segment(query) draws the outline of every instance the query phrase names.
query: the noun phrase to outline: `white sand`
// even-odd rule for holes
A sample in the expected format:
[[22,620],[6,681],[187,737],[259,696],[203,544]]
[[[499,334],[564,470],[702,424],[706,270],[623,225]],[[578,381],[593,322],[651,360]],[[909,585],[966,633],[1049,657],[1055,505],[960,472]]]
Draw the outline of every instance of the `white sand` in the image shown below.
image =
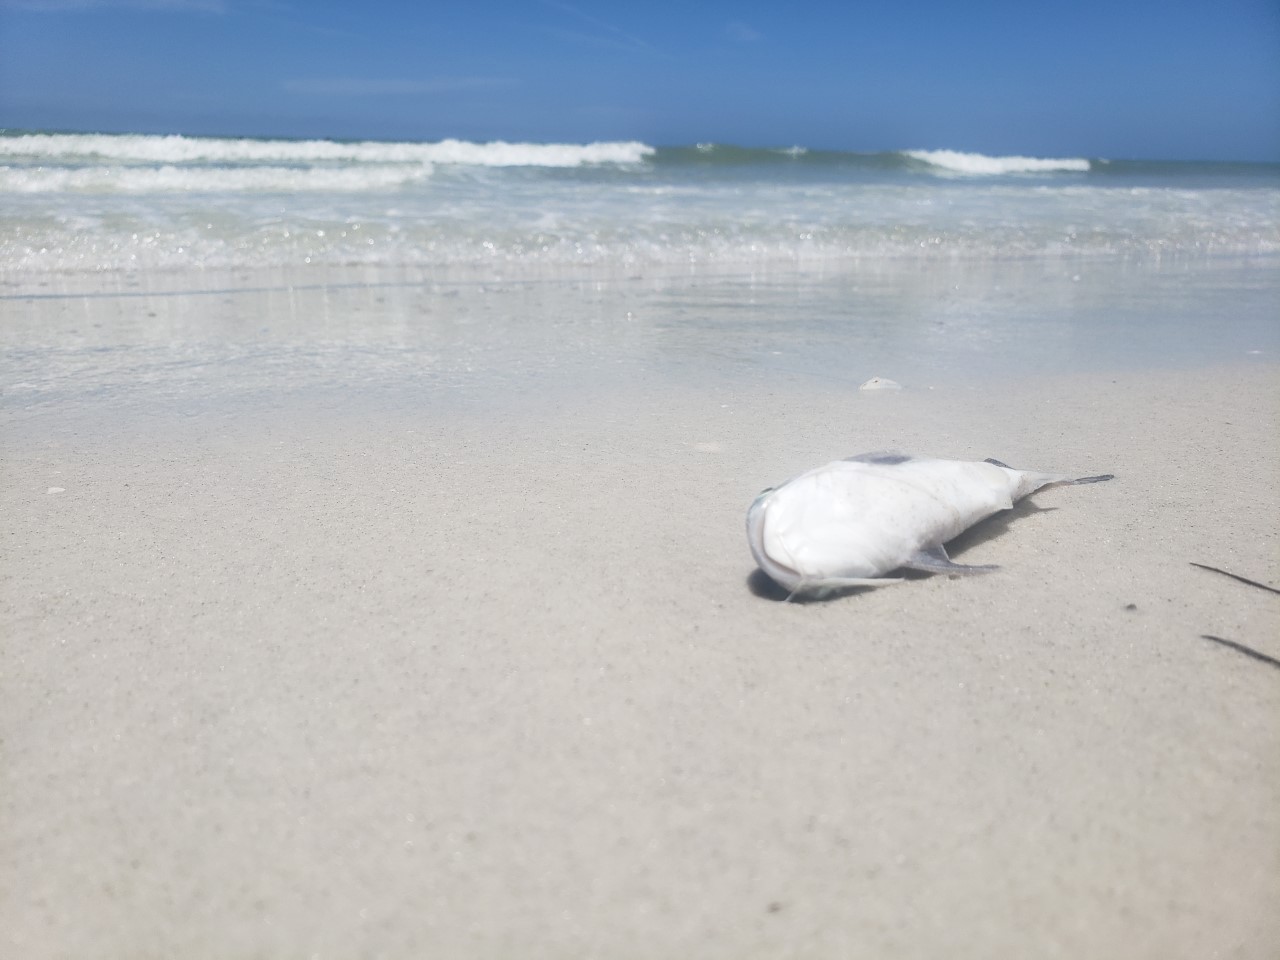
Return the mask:
[[[10,394],[5,429],[0,736],[0,955],[28,958],[427,957],[505,958],[998,957],[1274,957],[1280,923],[1280,668],[1205,639],[1211,633],[1280,659],[1280,598],[1189,565],[1193,560],[1280,584],[1280,369],[1270,362],[927,384],[882,367],[852,369],[846,383],[683,348],[666,357],[652,323],[630,340],[593,335],[590,309],[562,320],[555,339],[571,348],[575,388],[480,337],[418,344],[413,331],[297,356],[275,340],[263,359],[229,333],[199,340],[126,333],[125,311],[99,303],[51,301],[25,304],[21,324],[105,323],[122,355],[67,349],[58,373]],[[742,516],[758,490],[826,460],[876,448],[1005,461],[1033,469],[1117,473],[1112,483],[1051,490],[966,536],[952,555],[1004,568],[986,578],[923,578],[822,603],[786,604],[753,594]],[[179,298],[163,321],[216,328],[216,300]],[[858,392],[872,374],[904,380],[904,391]]]

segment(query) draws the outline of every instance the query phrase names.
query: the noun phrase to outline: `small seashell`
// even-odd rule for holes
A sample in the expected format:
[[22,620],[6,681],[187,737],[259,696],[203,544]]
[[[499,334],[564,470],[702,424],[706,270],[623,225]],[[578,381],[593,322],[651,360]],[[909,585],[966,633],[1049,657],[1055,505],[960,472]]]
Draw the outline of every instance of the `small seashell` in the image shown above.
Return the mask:
[[872,390],[901,390],[903,385],[893,380],[880,377],[873,377],[860,385],[859,390],[869,391]]
[[57,494],[60,493],[65,492],[65,488],[59,487],[49,487],[46,492],[47,495]]

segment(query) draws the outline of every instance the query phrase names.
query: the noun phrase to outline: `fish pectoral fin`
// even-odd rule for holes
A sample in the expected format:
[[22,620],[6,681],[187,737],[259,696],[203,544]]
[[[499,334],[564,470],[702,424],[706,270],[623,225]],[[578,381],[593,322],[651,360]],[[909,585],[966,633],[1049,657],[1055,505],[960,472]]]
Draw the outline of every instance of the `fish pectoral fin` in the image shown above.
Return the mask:
[[838,588],[860,586],[878,586],[900,582],[902,578],[826,578],[821,580],[809,581],[810,586],[824,588]]
[[901,565],[905,568],[924,572],[963,575],[991,572],[1000,568],[994,565],[963,565],[954,563],[949,557],[943,545],[920,549]]

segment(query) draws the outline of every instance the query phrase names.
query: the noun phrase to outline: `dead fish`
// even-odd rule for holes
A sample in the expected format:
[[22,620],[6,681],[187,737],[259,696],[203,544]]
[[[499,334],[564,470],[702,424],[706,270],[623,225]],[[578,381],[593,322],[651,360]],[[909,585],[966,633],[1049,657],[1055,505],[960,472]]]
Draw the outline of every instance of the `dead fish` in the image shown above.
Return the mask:
[[1079,478],[1015,469],[994,459],[977,462],[909,457],[891,452],[858,455],[813,469],[757,496],[747,514],[747,535],[755,561],[768,576],[790,592],[788,599],[803,594],[820,595],[847,587],[883,585],[901,580],[884,576],[902,568],[935,573],[968,574],[992,571],[995,566],[967,566],[951,562],[944,545],[968,528],[1043,487],[1111,480],[1112,474]]

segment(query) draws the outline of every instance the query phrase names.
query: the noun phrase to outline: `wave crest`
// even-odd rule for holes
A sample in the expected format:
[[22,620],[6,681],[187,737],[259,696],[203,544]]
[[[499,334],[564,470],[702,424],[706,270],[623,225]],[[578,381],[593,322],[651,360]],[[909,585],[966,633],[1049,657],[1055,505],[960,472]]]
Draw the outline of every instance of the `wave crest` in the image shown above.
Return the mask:
[[428,143],[367,141],[221,139],[207,137],[93,134],[24,134],[0,138],[0,156],[75,159],[105,159],[126,162],[162,164],[201,163],[305,163],[328,162],[449,164],[501,167],[515,166],[570,167],[592,164],[637,164],[655,152],[653,147],[637,141],[599,142],[585,144],[488,142],[476,143],[451,139]]
[[1088,172],[1091,167],[1090,160],[1082,158],[1039,158],[1020,156],[992,156],[948,150],[909,150],[902,152],[904,156],[948,172],[969,175],[996,175],[1017,173],[1066,172]]

